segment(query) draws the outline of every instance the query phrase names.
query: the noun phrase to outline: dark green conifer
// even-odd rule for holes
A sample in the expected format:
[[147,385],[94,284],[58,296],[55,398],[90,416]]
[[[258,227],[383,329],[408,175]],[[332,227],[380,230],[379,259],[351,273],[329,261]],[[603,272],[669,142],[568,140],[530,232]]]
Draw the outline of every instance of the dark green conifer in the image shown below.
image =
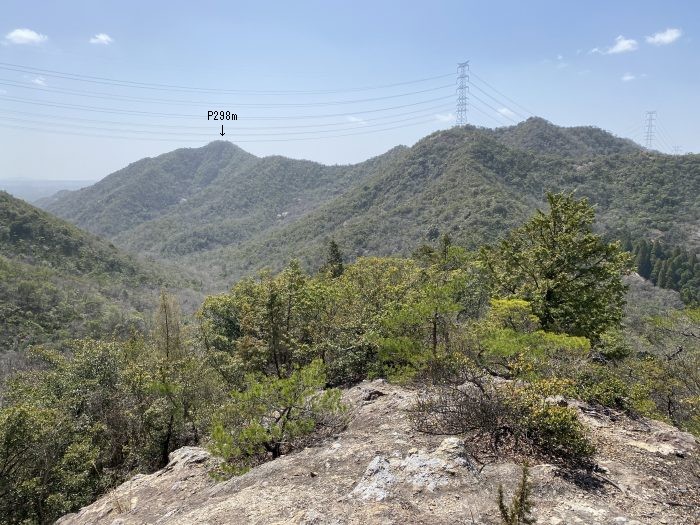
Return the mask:
[[344,268],[343,257],[338,245],[334,239],[331,239],[328,246],[328,252],[325,267],[330,273],[333,278],[338,277],[343,274]]

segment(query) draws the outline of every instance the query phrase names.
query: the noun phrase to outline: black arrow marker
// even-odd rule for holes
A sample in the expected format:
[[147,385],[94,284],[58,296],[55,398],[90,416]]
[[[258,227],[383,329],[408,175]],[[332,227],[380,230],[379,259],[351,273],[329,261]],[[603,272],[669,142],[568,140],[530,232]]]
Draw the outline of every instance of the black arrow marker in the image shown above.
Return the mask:
[[222,124],[221,128],[221,132],[220,135],[223,136],[225,135],[224,131],[224,127]]

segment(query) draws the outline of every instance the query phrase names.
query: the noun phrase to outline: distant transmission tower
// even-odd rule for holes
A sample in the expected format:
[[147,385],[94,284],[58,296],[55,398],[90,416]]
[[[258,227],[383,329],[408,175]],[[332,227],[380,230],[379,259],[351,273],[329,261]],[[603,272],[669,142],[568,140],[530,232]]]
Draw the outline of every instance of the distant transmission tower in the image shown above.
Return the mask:
[[457,82],[456,125],[459,126],[465,126],[467,123],[468,97],[469,87],[468,89],[469,77],[469,61],[458,63],[457,73],[458,71]]
[[645,143],[645,147],[650,150],[652,149],[653,145],[654,135],[655,131],[654,128],[657,112],[655,111],[646,111],[646,122]]

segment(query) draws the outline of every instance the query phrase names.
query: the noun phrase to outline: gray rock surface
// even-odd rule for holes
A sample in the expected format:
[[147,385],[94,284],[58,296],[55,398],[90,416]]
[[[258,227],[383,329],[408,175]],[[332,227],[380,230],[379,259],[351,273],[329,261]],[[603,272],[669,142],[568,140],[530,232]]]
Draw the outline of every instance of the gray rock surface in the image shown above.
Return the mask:
[[[173,453],[166,468],[153,474],[136,476],[89,506],[58,521],[62,525],[123,525],[324,524],[335,525],[366,524],[499,524],[495,498],[500,482],[508,495],[515,489],[521,472],[517,464],[506,460],[479,465],[469,456],[461,438],[423,435],[411,429],[405,410],[411,404],[414,392],[376,380],[349,389],[343,396],[354,412],[348,430],[321,443],[262,465],[241,476],[217,484],[207,472],[216,464],[205,450],[188,446]],[[536,522],[551,525],[588,524],[700,524],[700,466],[697,441],[691,436],[661,422],[630,419],[618,413],[600,411],[581,403],[570,401],[589,428],[598,450],[597,459],[601,471],[594,479],[565,476],[554,466],[545,463],[531,466]]]

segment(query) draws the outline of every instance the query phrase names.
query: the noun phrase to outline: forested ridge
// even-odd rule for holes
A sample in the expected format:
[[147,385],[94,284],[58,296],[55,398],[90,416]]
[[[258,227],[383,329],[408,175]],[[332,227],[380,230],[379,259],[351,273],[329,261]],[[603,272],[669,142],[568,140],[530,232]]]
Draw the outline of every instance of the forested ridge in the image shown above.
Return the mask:
[[178,261],[201,272],[219,287],[265,267],[280,270],[290,258],[298,258],[307,270],[320,264],[319,254],[331,236],[343,245],[349,259],[365,255],[409,255],[416,245],[448,234],[458,243],[473,248],[500,237],[542,205],[545,191],[572,191],[589,198],[597,213],[596,230],[617,239],[628,233],[634,240],[648,239],[696,250],[700,244],[700,155],[666,155],[641,149],[633,143],[592,127],[562,128],[535,117],[515,126],[493,130],[466,126],[433,133],[411,147],[399,147],[366,162],[348,166],[329,166],[279,157],[257,158],[224,141],[200,148],[180,150],[152,159],[143,159],[88,188],[44,201],[45,208],[91,231],[110,237],[118,246],[161,259]]

